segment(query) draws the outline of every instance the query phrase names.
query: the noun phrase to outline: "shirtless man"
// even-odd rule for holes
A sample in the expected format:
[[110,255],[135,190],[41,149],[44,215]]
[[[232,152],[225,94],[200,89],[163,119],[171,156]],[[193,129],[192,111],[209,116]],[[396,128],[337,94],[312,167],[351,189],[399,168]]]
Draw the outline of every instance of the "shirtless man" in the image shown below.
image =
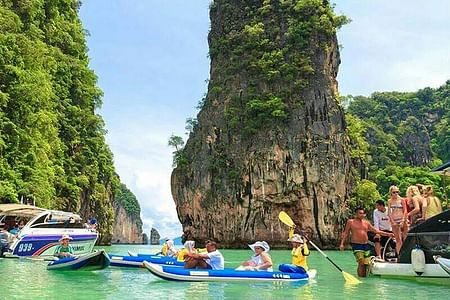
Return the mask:
[[351,233],[351,243],[354,255],[358,263],[358,267],[357,272],[359,277],[366,277],[367,269],[367,265],[369,264],[370,252],[368,242],[368,232],[370,231],[383,236],[388,236],[393,237],[392,233],[385,232],[378,230],[371,225],[369,221],[365,220],[366,213],[362,207],[357,207],[355,210],[355,218],[347,221],[344,231],[343,230],[340,246],[340,250],[343,251],[350,231]]

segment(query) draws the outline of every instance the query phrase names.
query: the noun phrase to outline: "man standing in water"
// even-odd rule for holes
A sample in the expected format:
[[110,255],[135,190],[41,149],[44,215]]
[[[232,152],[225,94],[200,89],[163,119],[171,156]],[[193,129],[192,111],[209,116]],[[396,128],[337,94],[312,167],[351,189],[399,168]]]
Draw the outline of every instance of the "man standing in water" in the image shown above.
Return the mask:
[[368,232],[370,231],[383,236],[388,236],[393,237],[392,233],[385,232],[378,230],[371,225],[369,221],[365,220],[366,213],[362,207],[357,207],[355,210],[355,218],[347,221],[344,231],[343,230],[340,246],[340,250],[343,251],[348,237],[349,233],[351,233],[351,243],[354,255],[358,263],[357,273],[359,277],[366,277],[367,269],[367,265],[369,264],[370,252],[368,241]]

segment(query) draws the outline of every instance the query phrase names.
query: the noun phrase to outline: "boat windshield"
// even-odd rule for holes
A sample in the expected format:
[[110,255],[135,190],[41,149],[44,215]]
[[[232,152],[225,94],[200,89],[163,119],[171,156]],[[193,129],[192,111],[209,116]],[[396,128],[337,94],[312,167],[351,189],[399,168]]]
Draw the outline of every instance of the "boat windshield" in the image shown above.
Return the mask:
[[39,216],[39,217],[31,221],[28,225],[31,228],[84,228],[81,217],[76,214],[59,211],[47,211]]

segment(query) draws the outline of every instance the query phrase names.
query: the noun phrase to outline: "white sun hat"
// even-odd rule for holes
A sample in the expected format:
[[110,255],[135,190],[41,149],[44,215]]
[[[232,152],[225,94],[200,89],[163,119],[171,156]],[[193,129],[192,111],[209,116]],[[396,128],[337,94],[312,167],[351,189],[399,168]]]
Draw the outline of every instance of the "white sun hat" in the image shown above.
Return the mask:
[[184,243],[184,248],[190,250],[188,251],[193,251],[193,249],[195,246],[195,241],[189,240]]
[[247,245],[254,251],[255,251],[255,247],[259,247],[263,248],[265,252],[268,252],[270,249],[270,247],[267,242],[263,241],[258,241],[254,243],[255,244]]
[[60,237],[59,241],[65,240],[66,239],[70,240],[74,239],[67,234],[63,234],[61,238]]
[[305,242],[303,237],[302,236],[298,234],[294,234],[289,240],[288,238],[288,241],[293,242],[301,243],[302,244]]

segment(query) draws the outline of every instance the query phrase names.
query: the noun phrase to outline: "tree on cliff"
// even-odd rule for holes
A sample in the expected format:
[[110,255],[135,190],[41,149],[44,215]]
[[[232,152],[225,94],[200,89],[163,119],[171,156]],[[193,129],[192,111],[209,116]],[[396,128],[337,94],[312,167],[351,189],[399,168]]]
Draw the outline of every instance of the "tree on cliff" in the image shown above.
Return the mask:
[[95,111],[101,106],[102,93],[96,84],[97,78],[93,71],[89,69],[85,33],[78,17],[80,1],[74,0],[40,1],[24,1],[0,0],[0,202],[17,202],[21,199],[43,207],[79,212],[85,216],[95,215],[100,224],[100,230],[104,239],[108,239],[112,232],[113,212],[111,201],[113,192],[118,185],[118,179],[114,172],[111,152],[105,142],[105,132],[103,120]]

